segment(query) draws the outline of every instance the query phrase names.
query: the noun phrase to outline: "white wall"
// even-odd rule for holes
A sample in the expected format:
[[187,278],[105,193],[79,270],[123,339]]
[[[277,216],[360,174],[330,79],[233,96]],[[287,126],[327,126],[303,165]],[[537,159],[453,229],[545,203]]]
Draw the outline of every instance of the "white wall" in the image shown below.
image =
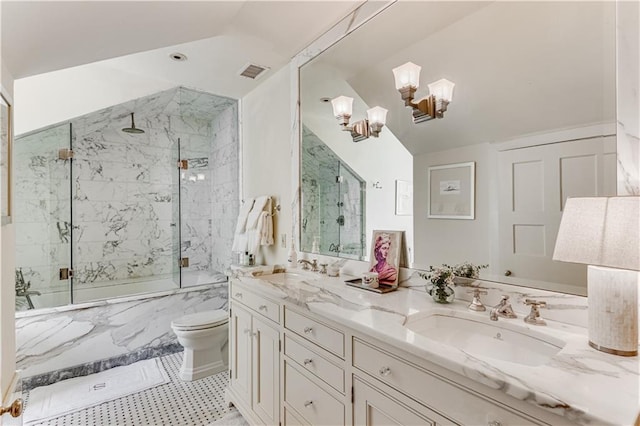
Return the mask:
[[275,245],[261,247],[257,259],[258,263],[270,264],[286,262],[288,249],[280,246],[280,234],[286,234],[287,248],[291,240],[292,219],[290,206],[292,202],[290,190],[292,179],[298,180],[298,176],[292,176],[291,151],[290,143],[291,137],[290,110],[290,70],[286,67],[271,76],[241,100],[242,158],[241,171],[242,199],[264,195],[271,195],[282,208],[274,217],[274,231]]
[[108,107],[175,87],[176,83],[155,78],[149,75],[141,75],[129,73],[109,67],[100,63],[95,63],[16,80],[15,85],[16,104],[15,125],[15,134],[19,135],[24,133]]
[[[490,250],[491,218],[497,211],[492,200],[493,195],[491,188],[495,186],[492,182],[490,146],[487,142],[466,147],[425,154],[414,157],[414,201],[415,255],[414,268],[425,269],[431,265],[438,266],[443,263],[452,264],[469,261],[475,264],[490,264],[491,255]],[[428,167],[432,166],[475,161],[476,175],[475,220],[438,219],[427,218],[427,189]],[[446,245],[438,245],[437,241],[447,241]],[[458,240],[459,244],[450,243]]]

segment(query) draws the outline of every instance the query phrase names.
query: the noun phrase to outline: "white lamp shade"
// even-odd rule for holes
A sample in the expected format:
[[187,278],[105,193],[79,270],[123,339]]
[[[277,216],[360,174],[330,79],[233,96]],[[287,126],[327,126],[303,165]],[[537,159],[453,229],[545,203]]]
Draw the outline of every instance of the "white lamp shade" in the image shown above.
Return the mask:
[[453,90],[455,85],[454,83],[446,79],[441,79],[428,85],[429,91],[431,95],[434,95],[437,100],[443,100],[449,102],[451,102],[453,94]]
[[566,203],[557,237],[553,256],[554,260],[623,269],[640,271],[640,197],[634,196],[617,197],[569,198]]
[[381,107],[377,106],[367,110],[367,115],[368,121],[372,124],[378,124],[385,125],[386,121],[386,117],[388,110]]
[[392,70],[394,75],[395,81],[395,85],[398,90],[406,87],[410,87],[419,88],[419,81],[421,66],[415,64],[411,62],[404,63],[405,64],[395,68]]
[[345,96],[340,96],[332,99],[333,112],[335,117],[348,116],[350,117],[352,113],[353,98]]

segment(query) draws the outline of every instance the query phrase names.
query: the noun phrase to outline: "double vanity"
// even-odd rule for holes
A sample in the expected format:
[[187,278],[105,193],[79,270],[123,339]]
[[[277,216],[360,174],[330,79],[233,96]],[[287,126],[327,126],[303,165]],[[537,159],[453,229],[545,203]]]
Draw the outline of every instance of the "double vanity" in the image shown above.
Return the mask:
[[468,310],[468,302],[457,300],[448,305],[435,304],[420,284],[383,295],[345,286],[344,280],[352,277],[333,277],[305,271],[286,271],[268,266],[234,270],[230,280],[230,378],[227,396],[251,424],[357,425],[418,424],[505,425],[632,424],[638,412],[638,360],[604,354],[589,348],[585,329],[547,319],[546,325],[525,324],[523,317],[490,319],[490,306],[484,313]]

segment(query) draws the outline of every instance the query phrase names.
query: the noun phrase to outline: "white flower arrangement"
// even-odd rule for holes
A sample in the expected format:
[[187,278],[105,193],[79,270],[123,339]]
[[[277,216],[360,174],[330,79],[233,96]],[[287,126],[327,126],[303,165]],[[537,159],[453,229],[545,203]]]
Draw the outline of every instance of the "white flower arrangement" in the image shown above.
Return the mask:
[[452,268],[455,276],[460,277],[475,279],[479,278],[479,274],[481,269],[489,268],[489,264],[479,265],[475,265],[470,262],[466,261],[456,265]]

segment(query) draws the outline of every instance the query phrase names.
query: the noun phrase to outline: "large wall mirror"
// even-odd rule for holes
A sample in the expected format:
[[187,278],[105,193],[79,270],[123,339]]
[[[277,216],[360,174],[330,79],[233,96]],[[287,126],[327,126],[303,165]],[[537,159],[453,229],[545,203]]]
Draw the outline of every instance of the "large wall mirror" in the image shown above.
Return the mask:
[[[300,230],[302,251],[368,261],[372,230],[404,230],[409,266],[420,269],[443,263],[453,264],[465,261],[490,265],[482,278],[585,295],[586,267],[551,261],[555,236],[566,197],[615,195],[616,172],[615,133],[615,2],[396,2],[300,68],[301,138],[301,183]],[[436,199],[438,189],[428,185],[430,169],[464,163],[474,163],[474,218],[429,217],[428,199]],[[422,67],[416,99],[428,94],[427,84],[445,78],[455,83],[453,99],[443,117],[416,124],[395,87],[392,69],[410,61]],[[342,131],[328,101],[342,94],[354,98],[352,122],[365,118],[367,109],[378,106],[388,109],[387,122],[379,135],[354,143],[349,132]]]

